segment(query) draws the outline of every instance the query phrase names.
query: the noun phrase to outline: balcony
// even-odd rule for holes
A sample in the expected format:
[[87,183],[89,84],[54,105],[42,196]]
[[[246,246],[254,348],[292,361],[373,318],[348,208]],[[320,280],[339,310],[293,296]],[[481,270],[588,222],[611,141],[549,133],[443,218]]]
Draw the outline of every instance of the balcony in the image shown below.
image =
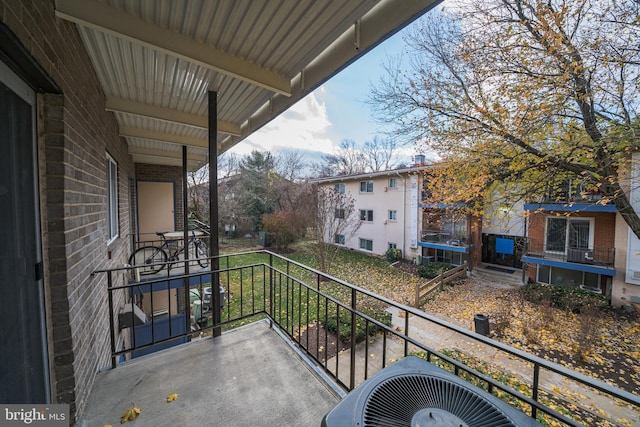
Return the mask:
[[593,190],[583,190],[580,185],[576,186],[569,182],[555,191],[549,191],[548,194],[537,200],[532,200],[524,204],[524,211],[536,211],[541,210],[563,212],[605,212],[616,213],[617,209],[610,198],[606,198],[604,192]]
[[421,232],[420,246],[446,249],[458,252],[468,252],[469,248],[473,247],[473,233],[454,232],[450,230],[433,228],[427,228]]
[[[625,418],[633,424],[640,422],[640,397],[603,383],[390,300],[268,251],[255,251],[221,256],[210,260],[211,268],[178,268],[139,278],[131,268],[94,272],[108,277],[112,369],[99,374],[79,425],[115,424],[122,413],[134,404],[141,408],[145,425],[248,425],[258,422],[265,425],[320,425],[322,418],[344,395],[380,370],[407,355],[417,354],[519,408],[528,415],[573,426],[581,425],[570,414],[579,414],[602,422]],[[150,341],[138,341],[134,332],[137,321],[150,326],[155,332],[157,304],[169,307],[163,315],[182,324],[160,337],[152,332]],[[200,295],[217,280],[223,292],[215,297],[211,312],[192,316],[193,304],[184,296],[194,291]],[[182,343],[169,349],[135,357],[133,353],[172,341]],[[136,320],[134,306],[140,292],[147,294],[143,319]],[[471,359],[482,361],[482,373],[467,365]],[[169,404],[164,400],[169,393],[179,393],[178,400]],[[340,331],[342,345],[326,331]],[[132,317],[129,323],[120,314],[126,307]],[[215,310],[220,301],[224,297],[223,310]],[[464,356],[457,358],[450,349]]]
[[565,250],[553,251],[547,249],[543,241],[529,239],[527,242],[522,260],[529,263],[553,266],[606,275],[611,276],[615,275],[615,248],[590,248],[586,249],[574,248],[565,248]]

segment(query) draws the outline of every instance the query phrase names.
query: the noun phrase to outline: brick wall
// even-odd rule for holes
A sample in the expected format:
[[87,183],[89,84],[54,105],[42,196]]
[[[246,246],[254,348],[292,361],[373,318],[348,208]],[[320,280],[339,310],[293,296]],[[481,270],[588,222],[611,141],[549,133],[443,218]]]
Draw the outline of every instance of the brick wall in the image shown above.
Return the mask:
[[[596,212],[592,213],[586,212],[571,214],[571,218],[594,218],[594,248],[613,248],[615,244],[615,213]],[[546,218],[554,213],[546,212],[544,213],[533,213],[529,218],[529,230],[528,235],[530,239],[539,242],[544,242],[545,236],[545,232]]]
[[[62,95],[40,94],[38,98],[38,137],[43,253],[45,264],[45,294],[47,310],[47,333],[51,371],[52,398],[55,403],[69,403],[72,418],[82,411],[98,370],[110,363],[110,349],[106,283],[104,276],[90,276],[93,270],[121,266],[129,254],[129,181],[134,169],[126,144],[118,135],[118,127],[113,114],[105,112],[105,98],[75,26],[54,16],[54,0],[0,0],[0,20],[13,32],[39,65],[61,89]],[[106,196],[106,152],[118,162],[119,202],[119,238],[107,247]]]
[[[594,248],[603,250],[610,249],[615,247],[615,236],[616,214],[612,213],[596,212],[592,213],[588,212],[572,213],[571,218],[580,217],[594,219]],[[543,245],[545,241],[546,219],[549,216],[555,214],[552,212],[540,212],[529,215],[529,225],[528,236],[530,240],[536,244]],[[527,274],[532,282],[536,280],[536,265],[528,265]],[[538,246],[539,250],[543,246]],[[616,253],[616,259],[619,254]]]

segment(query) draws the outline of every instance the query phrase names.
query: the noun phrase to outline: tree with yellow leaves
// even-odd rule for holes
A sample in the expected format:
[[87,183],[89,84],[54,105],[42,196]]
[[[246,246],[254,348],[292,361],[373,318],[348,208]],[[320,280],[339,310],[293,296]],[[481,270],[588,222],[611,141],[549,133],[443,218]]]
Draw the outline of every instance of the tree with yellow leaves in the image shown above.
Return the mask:
[[429,14],[406,37],[411,60],[388,65],[387,74],[372,91],[370,99],[379,120],[393,125],[394,132],[437,154],[442,160],[429,178],[431,201],[450,203],[479,200],[491,190],[495,201],[496,189],[493,183],[500,182],[498,193],[510,198],[502,203],[541,198],[570,178],[582,194],[599,193],[603,203],[613,202],[634,233],[640,237],[640,220],[630,201],[630,185],[638,185],[637,179],[625,184],[631,174],[630,155],[640,149],[639,107],[640,103],[640,3],[632,0],[494,0],[485,1],[454,0],[440,11]]

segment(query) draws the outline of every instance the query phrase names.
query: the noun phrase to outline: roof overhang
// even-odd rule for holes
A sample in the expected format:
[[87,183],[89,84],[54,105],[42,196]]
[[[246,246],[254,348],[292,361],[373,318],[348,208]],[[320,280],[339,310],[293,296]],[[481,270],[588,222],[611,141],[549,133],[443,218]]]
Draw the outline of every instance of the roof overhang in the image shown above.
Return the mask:
[[188,146],[189,169],[197,169],[208,161],[208,92],[217,92],[217,150],[221,153],[231,148],[273,119],[359,57],[436,5],[441,0],[277,0],[240,2],[236,1],[154,0],[55,0],[56,16],[76,24],[107,98],[106,109],[114,113],[120,126],[120,133],[127,141],[135,162],[181,166],[180,156],[176,157],[182,146]]
[[421,173],[430,169],[430,166],[412,166],[410,167],[400,168],[375,172],[368,172],[346,175],[341,175],[316,178],[310,180],[311,183],[324,184],[328,184],[338,182],[367,180],[381,177],[409,175]]

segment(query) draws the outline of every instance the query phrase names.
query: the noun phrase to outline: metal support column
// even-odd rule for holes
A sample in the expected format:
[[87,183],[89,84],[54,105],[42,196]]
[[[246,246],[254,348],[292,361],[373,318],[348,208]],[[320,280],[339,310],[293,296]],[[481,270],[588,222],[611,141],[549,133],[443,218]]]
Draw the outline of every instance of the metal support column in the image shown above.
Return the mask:
[[183,231],[184,263],[184,272],[185,278],[183,282],[183,286],[185,299],[185,331],[189,331],[191,326],[190,323],[191,316],[190,309],[189,274],[190,274],[189,265],[188,231],[188,180],[187,157],[187,147],[183,145],[182,148],[182,167],[183,171],[182,182],[182,191],[183,195],[182,199],[183,209]]
[[209,133],[208,137],[209,147],[209,181],[210,241],[209,245],[211,258],[212,284],[212,303],[213,323],[214,327],[213,332],[213,337],[221,336],[221,329],[219,325],[221,321],[221,305],[219,288],[220,284],[219,277],[219,250],[218,227],[219,218],[218,209],[218,198],[217,175],[218,169],[217,158],[218,154],[217,139],[217,92],[213,91],[208,91],[208,115]]

